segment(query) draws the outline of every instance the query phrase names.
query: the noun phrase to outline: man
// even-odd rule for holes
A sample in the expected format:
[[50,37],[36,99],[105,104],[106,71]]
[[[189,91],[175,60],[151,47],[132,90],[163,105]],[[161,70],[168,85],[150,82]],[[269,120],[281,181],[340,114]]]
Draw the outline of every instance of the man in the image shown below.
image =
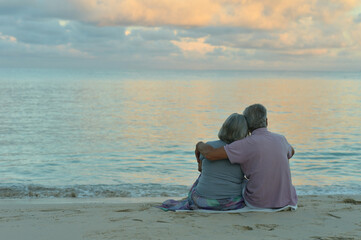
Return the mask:
[[228,158],[231,163],[240,165],[248,181],[244,190],[244,198],[247,205],[251,207],[264,208],[280,208],[288,205],[297,206],[297,197],[295,189],[292,183],[289,164],[289,160],[294,154],[294,148],[289,144],[284,136],[267,131],[268,120],[266,108],[260,104],[255,104],[246,108],[243,113],[247,121],[249,130],[252,134],[247,137],[220,148],[215,148],[202,142],[197,143],[195,153],[198,161],[200,153],[209,160],[212,161]]

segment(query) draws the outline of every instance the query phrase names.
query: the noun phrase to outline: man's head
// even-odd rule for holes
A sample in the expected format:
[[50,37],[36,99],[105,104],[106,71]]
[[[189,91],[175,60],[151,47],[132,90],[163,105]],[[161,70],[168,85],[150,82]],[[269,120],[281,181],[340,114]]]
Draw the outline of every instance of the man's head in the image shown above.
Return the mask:
[[262,128],[267,127],[267,111],[265,107],[263,105],[259,104],[254,104],[249,106],[244,110],[243,114],[245,117],[247,121],[250,132],[251,132],[259,128]]

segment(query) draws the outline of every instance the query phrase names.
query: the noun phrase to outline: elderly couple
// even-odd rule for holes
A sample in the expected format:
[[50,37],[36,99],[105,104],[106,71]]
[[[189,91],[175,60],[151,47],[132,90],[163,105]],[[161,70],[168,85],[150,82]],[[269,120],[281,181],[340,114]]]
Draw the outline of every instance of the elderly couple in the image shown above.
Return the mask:
[[198,170],[202,172],[190,190],[187,198],[179,201],[167,200],[159,207],[165,210],[187,210],[198,209],[219,210],[223,211],[239,209],[246,206],[250,208],[269,208],[273,209],[297,205],[297,195],[291,179],[289,160],[294,154],[294,149],[287,141],[285,137],[267,130],[268,121],[266,108],[260,104],[254,104],[244,110],[243,115],[235,113],[229,116],[221,127],[218,136],[220,140],[205,143],[201,142],[197,143],[195,153],[198,163]]

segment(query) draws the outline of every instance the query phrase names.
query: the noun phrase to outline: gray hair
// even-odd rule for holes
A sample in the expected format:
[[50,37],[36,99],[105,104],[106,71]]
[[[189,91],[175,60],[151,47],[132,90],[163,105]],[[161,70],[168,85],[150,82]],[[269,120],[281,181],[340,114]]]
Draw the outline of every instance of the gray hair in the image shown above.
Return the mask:
[[251,132],[259,128],[267,127],[267,111],[265,107],[263,105],[259,104],[255,104],[248,106],[244,111],[243,113],[247,121],[247,122],[249,129]]
[[248,132],[248,128],[246,118],[242,115],[237,113],[233,113],[226,119],[221,128],[219,131],[218,135],[219,139],[228,144],[229,144],[237,140],[243,139],[243,138],[247,136]]

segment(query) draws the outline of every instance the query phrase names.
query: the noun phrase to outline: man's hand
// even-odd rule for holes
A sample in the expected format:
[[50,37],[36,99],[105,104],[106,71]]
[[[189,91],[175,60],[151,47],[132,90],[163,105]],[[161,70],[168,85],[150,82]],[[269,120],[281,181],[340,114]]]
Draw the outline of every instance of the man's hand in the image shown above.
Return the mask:
[[290,158],[292,158],[294,156],[295,152],[294,148],[291,146],[291,154]]
[[291,150],[290,148],[291,152],[290,150],[287,154],[288,159],[291,159],[295,153],[295,151],[293,147],[291,146],[290,145]]
[[198,142],[196,145],[196,149],[195,151],[196,157],[198,152],[204,156],[207,159],[211,161],[218,160],[227,159],[228,157],[224,149],[224,147],[221,147],[216,149],[209,145],[202,142]]

